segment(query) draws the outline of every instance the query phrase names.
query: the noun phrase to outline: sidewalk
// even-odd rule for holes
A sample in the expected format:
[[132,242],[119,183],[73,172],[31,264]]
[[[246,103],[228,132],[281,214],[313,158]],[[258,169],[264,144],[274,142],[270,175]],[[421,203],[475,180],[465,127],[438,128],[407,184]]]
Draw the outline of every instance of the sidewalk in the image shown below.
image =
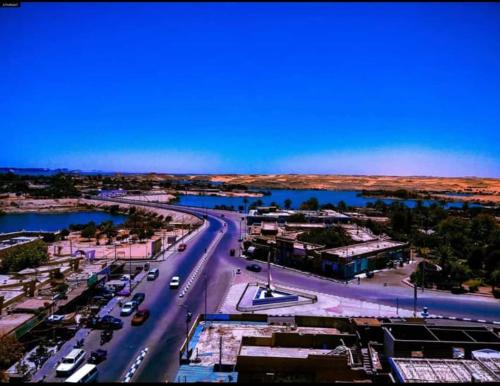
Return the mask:
[[[476,293],[472,292],[466,292],[462,294],[458,294],[458,296],[466,296],[471,295],[478,296],[486,298],[490,298],[494,299],[494,298],[493,294]],[[430,288],[424,288],[424,291],[430,291],[450,294],[451,292],[452,291],[446,290],[442,290]],[[406,278],[401,280],[402,283],[408,286],[413,288],[414,284],[410,282],[410,278],[408,277]],[[419,291],[421,287],[419,285]]]
[[[45,377],[52,374],[55,368],[59,363],[74,347],[78,340],[84,339],[88,336],[92,329],[83,327],[76,331],[76,333],[71,339],[64,343],[60,350],[58,351],[46,361],[43,365],[31,378],[31,382],[35,382],[39,381]],[[102,317],[110,313],[119,301],[121,297],[115,296],[99,311],[98,316]]]

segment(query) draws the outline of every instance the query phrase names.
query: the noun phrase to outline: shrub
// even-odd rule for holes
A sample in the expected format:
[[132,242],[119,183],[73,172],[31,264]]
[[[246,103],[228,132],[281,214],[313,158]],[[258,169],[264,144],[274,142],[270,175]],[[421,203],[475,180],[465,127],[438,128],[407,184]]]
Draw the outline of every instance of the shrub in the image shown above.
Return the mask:
[[498,299],[500,299],[500,288],[495,288],[492,292],[494,297]]
[[37,240],[32,243],[16,246],[5,251],[2,257],[0,272],[5,273],[12,272],[16,272],[26,268],[34,268],[48,261],[47,246],[42,240]]

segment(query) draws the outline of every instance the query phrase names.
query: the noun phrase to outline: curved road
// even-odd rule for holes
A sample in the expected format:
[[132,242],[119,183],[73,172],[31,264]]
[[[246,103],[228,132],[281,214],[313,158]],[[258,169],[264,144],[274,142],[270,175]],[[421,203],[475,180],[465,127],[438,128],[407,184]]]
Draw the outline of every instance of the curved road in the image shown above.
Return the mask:
[[[193,313],[193,322],[198,313],[204,313],[205,301],[205,283],[207,287],[207,313],[216,312],[228,288],[235,268],[245,269],[248,261],[237,257],[230,257],[228,252],[232,247],[238,252],[240,231],[239,224],[242,215],[238,213],[152,203],[135,202],[136,205],[159,207],[193,214],[200,217],[207,215],[207,227],[188,242],[188,248],[182,253],[175,252],[167,257],[165,261],[152,263],[151,267],[160,267],[160,277],[155,281],[143,281],[134,292],[146,292],[146,299],[142,306],[151,309],[151,317],[143,326],[131,328],[128,316],[124,318],[125,327],[117,332],[107,348],[110,352],[108,360],[99,366],[100,381],[121,381],[129,367],[143,348],[148,347],[149,351],[133,378],[134,382],[154,382],[175,381],[174,377],[179,365],[179,350],[185,338],[186,326],[185,317],[187,309]],[[377,303],[394,306],[397,297],[401,308],[413,309],[413,289],[408,287],[378,287],[371,285],[348,285],[273,266],[273,280],[279,284]],[[427,291],[418,295],[417,309],[421,310],[423,306],[427,306],[432,314],[440,314],[444,316],[469,317],[475,319],[500,320],[500,309],[498,300],[472,296],[456,295]],[[214,248],[209,250],[209,257],[202,271],[184,298],[179,298],[179,290],[170,290],[168,284],[172,275],[181,275],[181,288],[198,261],[204,255],[205,251],[222,230],[223,236]],[[265,264],[256,262],[262,266],[263,270],[255,275],[265,282],[267,274]],[[120,309],[116,309],[111,314],[117,316]],[[108,201],[122,201],[116,198]],[[224,218],[219,217],[224,212]]]

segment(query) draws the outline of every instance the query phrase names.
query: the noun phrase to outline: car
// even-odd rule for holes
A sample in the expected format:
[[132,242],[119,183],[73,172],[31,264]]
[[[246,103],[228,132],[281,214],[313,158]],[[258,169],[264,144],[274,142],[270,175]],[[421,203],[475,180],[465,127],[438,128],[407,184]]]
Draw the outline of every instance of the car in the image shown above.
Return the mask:
[[235,249],[230,249],[229,253],[230,255],[231,256],[235,256]]
[[94,296],[91,300],[91,302],[92,304],[103,305],[107,304],[109,300],[102,296]]
[[374,273],[373,271],[370,271],[366,272],[366,277],[368,278],[372,278],[374,277]]
[[52,314],[54,315],[50,315],[47,319],[47,322],[52,323],[58,323],[63,321],[64,319],[64,315]]
[[241,272],[240,268],[237,268],[236,270],[236,274],[241,274]]
[[88,361],[88,363],[93,364],[97,364],[103,361],[107,358],[107,351],[102,349],[97,349],[96,351],[92,351],[90,357]]
[[255,272],[259,272],[261,271],[261,267],[259,265],[255,264],[251,264],[246,267],[247,270]]
[[178,276],[174,276],[171,278],[170,285],[169,283],[170,288],[178,288],[180,284],[180,277]]
[[184,251],[187,247],[188,246],[184,243],[181,243],[178,247],[178,251],[180,252]]
[[142,324],[149,318],[150,312],[148,309],[139,309],[136,313],[132,319],[131,324],[134,326],[140,325]]
[[56,368],[56,376],[67,376],[73,372],[84,362],[85,358],[85,351],[82,349],[73,349],[68,355],[63,358],[61,362]]
[[132,314],[135,310],[137,307],[137,303],[134,301],[127,301],[122,307],[120,312],[120,316],[128,316]]
[[96,328],[105,329],[121,329],[123,326],[123,322],[121,319],[114,317],[110,315],[106,315],[95,322],[95,326]]
[[146,295],[144,294],[146,293],[136,293],[131,300],[136,302],[137,306],[141,304],[144,300]]
[[159,275],[159,270],[158,268],[154,268],[150,270],[147,275],[147,279],[148,281],[152,281],[156,279]]

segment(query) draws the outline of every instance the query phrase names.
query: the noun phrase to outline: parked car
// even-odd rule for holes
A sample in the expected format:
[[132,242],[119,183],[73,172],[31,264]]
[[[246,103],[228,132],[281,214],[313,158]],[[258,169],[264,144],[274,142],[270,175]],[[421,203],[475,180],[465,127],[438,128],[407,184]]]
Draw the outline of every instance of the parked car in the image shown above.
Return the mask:
[[63,321],[64,319],[64,315],[52,314],[54,315],[50,315],[47,319],[47,322],[52,323],[59,323]]
[[85,358],[85,351],[82,349],[73,349],[69,354],[62,359],[61,363],[57,366],[56,371],[56,376],[66,376],[70,374],[74,371],[84,362]]
[[254,272],[259,272],[261,271],[261,267],[259,265],[255,264],[251,264],[246,267],[246,269]]
[[123,326],[123,322],[121,319],[114,317],[110,315],[107,315],[101,318],[92,318],[90,321],[89,327],[92,327],[102,329],[121,329]]
[[149,317],[150,313],[151,312],[147,309],[139,309],[136,313],[132,319],[131,324],[135,326],[143,324]]
[[120,314],[120,316],[128,316],[132,314],[134,312],[137,307],[137,303],[134,301],[129,301],[125,303],[121,309]]
[[231,256],[235,256],[235,249],[230,249],[229,253],[230,255]]
[[236,274],[241,274],[241,272],[240,268],[237,268],[236,270]]
[[107,304],[109,300],[102,296],[95,296],[91,299],[91,303],[99,305],[103,305]]
[[181,243],[178,247],[178,251],[180,252],[184,251],[187,247],[188,246],[184,243]]
[[169,283],[170,288],[178,288],[180,284],[180,277],[178,276],[174,276],[171,278],[170,285]]
[[150,270],[147,275],[147,279],[148,281],[152,281],[156,279],[159,275],[159,270],[158,268],[154,268]]
[[366,277],[369,278],[373,278],[374,276],[374,272],[370,271],[367,271],[366,273]]
[[144,294],[146,293],[136,293],[131,300],[136,302],[137,306],[141,304],[144,300],[146,295]]

